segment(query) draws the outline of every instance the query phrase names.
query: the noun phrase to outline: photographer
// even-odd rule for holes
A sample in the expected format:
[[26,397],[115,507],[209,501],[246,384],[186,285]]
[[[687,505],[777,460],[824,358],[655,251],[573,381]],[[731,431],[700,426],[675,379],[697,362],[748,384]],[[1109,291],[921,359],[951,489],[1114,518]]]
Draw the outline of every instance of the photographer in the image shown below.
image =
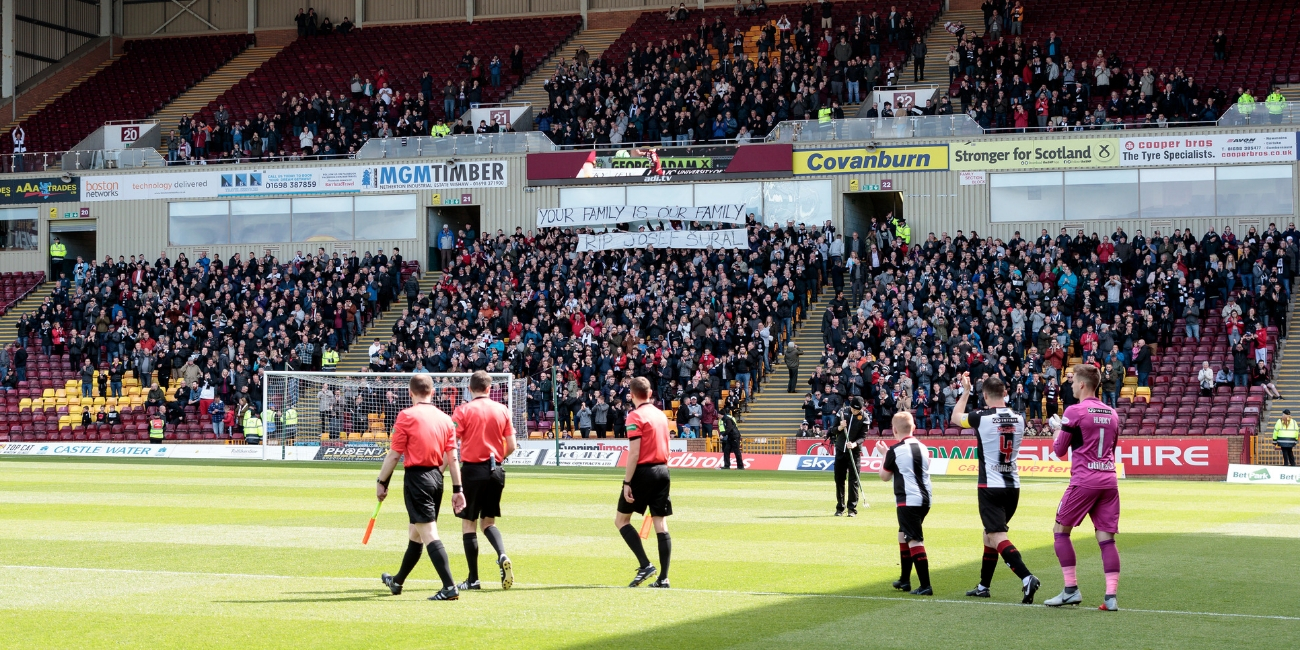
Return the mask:
[[836,489],[836,507],[835,516],[843,516],[846,508],[845,492],[847,482],[847,510],[849,518],[856,516],[860,495],[860,473],[861,446],[866,436],[866,431],[870,424],[870,414],[865,411],[862,398],[854,397],[850,402],[850,410],[847,414],[842,411],[838,414],[828,433],[828,437],[835,450],[835,461],[834,478]]

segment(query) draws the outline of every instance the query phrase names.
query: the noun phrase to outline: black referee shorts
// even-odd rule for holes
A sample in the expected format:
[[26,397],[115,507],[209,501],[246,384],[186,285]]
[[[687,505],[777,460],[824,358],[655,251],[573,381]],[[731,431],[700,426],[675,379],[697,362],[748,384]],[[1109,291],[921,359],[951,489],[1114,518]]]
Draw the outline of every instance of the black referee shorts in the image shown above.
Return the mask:
[[462,463],[461,470],[463,492],[465,499],[465,507],[456,515],[461,519],[473,521],[483,518],[493,518],[501,516],[500,503],[505,483],[504,467],[497,463],[489,461],[480,463]]
[[1020,488],[978,488],[978,507],[985,533],[1004,533],[1009,531],[1008,525],[1017,510]]
[[415,524],[432,523],[437,521],[443,492],[443,477],[441,468],[413,466],[405,468],[403,485],[404,497],[410,523]]
[[924,542],[923,527],[923,522],[929,511],[930,506],[897,506],[897,517],[899,524],[899,530],[903,535],[905,541]]
[[623,514],[639,513],[644,514],[649,509],[651,516],[664,517],[672,515],[672,508],[670,498],[670,480],[668,467],[664,464],[650,464],[646,465],[638,465],[633,474],[630,485],[634,503],[629,503],[624,500],[621,488],[616,511]]

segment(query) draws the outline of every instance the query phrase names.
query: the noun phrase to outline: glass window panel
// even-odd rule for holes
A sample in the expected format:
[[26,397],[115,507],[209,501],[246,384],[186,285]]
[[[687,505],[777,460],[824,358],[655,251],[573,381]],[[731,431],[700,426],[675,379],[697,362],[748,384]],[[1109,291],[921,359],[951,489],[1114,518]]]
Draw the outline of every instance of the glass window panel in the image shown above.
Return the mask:
[[231,244],[291,242],[291,201],[287,199],[268,199],[266,200],[240,200],[232,201],[230,206]]
[[621,187],[577,187],[577,188],[560,188],[560,208],[569,208],[612,205],[626,205],[625,189]]
[[172,245],[204,245],[229,243],[229,201],[205,201],[203,202],[177,202],[169,204],[169,240]]
[[296,242],[348,241],[353,239],[353,210],[352,197],[331,197],[329,198],[312,198],[292,199],[292,240]]
[[1031,173],[993,174],[989,178],[991,221],[996,222],[1052,221],[1063,220],[1064,190],[1062,172],[1038,172]]
[[1108,170],[1098,171],[1064,172],[1064,214],[1066,220],[1109,219],[1133,219],[1139,217],[1139,176],[1137,170]]
[[0,209],[0,250],[13,251],[28,250],[26,251],[38,250],[39,246],[38,234],[39,208],[33,208]]
[[626,187],[626,205],[669,206],[695,206],[693,187],[689,184],[645,184]]
[[1216,199],[1218,216],[1261,216],[1294,214],[1294,202],[1293,171],[1291,165],[1270,165],[1266,166],[1246,166],[1220,167],[1216,169]]
[[802,223],[812,226],[819,226],[832,215],[832,182],[828,180],[817,181],[783,181],[763,183],[763,223],[768,224],[783,224],[792,220],[796,225]]
[[752,212],[762,219],[762,182],[752,183],[703,183],[695,185],[694,200],[696,206],[740,203],[744,203],[746,214]]
[[1140,169],[1140,195],[1141,217],[1145,219],[1162,218],[1215,216],[1215,188],[1213,167]]
[[415,195],[379,195],[375,196],[354,196],[355,212],[355,239],[360,240],[395,239],[415,239],[417,235],[417,199]]

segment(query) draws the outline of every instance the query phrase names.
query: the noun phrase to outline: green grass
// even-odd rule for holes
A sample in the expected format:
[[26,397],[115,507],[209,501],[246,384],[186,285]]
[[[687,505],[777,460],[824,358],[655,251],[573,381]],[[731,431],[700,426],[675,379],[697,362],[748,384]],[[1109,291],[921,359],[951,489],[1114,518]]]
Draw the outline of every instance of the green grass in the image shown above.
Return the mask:
[[[834,499],[828,474],[674,471],[672,591],[624,588],[636,564],[611,524],[620,471],[511,469],[500,526],[517,572],[517,588],[505,593],[494,584],[455,603],[430,603],[437,576],[426,559],[412,575],[402,596],[388,596],[376,577],[395,570],[405,547],[406,524],[399,493],[385,508],[369,547],[359,541],[373,504],[374,466],[61,461],[0,461],[0,648],[448,648],[918,648],[1168,647],[1293,646],[1300,628],[1300,587],[1294,561],[1300,535],[1300,491],[1284,486],[1129,480],[1121,484],[1124,507],[1119,547],[1123,563],[1119,614],[1096,612],[1103,588],[1098,550],[1087,524],[1075,536],[1085,608],[1061,611],[1019,605],[1018,581],[1000,565],[990,601],[969,601],[961,595],[977,581],[981,548],[973,478],[935,480],[936,504],[925,525],[936,598],[901,597],[888,586],[897,574],[896,520],[887,485],[867,480],[868,509],[855,519],[830,517]],[[1036,481],[1026,485],[1011,536],[1044,583],[1040,602],[1062,586],[1049,531],[1063,482]],[[440,526],[458,579],[465,575],[458,520],[447,515]]]

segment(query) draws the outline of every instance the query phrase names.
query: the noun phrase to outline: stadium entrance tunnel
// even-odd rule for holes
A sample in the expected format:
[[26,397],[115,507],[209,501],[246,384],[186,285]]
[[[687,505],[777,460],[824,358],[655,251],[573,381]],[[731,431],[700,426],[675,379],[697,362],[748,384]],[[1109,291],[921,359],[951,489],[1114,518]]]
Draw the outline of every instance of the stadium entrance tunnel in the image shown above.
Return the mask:
[[904,218],[902,193],[897,191],[861,191],[857,192],[847,192],[842,195],[844,220],[842,234],[849,240],[853,232],[858,232],[861,237],[865,237],[871,230],[872,222],[887,223],[887,215],[892,213],[894,217]]
[[[428,251],[425,269],[431,270],[442,270],[438,242],[438,237],[444,223],[450,228],[451,232],[457,234],[470,228],[474,230],[476,240],[482,237],[480,205],[444,205],[435,207],[428,207],[427,212]],[[443,198],[444,203],[453,199],[449,196]]]
[[[62,272],[66,274],[69,279],[73,279],[73,272],[78,256],[94,266],[97,260],[96,238],[97,234],[96,222],[79,220],[69,223],[50,222],[50,244],[54,237],[58,237],[67,249],[67,255],[63,264]],[[58,279],[57,275],[53,275],[51,279]]]

